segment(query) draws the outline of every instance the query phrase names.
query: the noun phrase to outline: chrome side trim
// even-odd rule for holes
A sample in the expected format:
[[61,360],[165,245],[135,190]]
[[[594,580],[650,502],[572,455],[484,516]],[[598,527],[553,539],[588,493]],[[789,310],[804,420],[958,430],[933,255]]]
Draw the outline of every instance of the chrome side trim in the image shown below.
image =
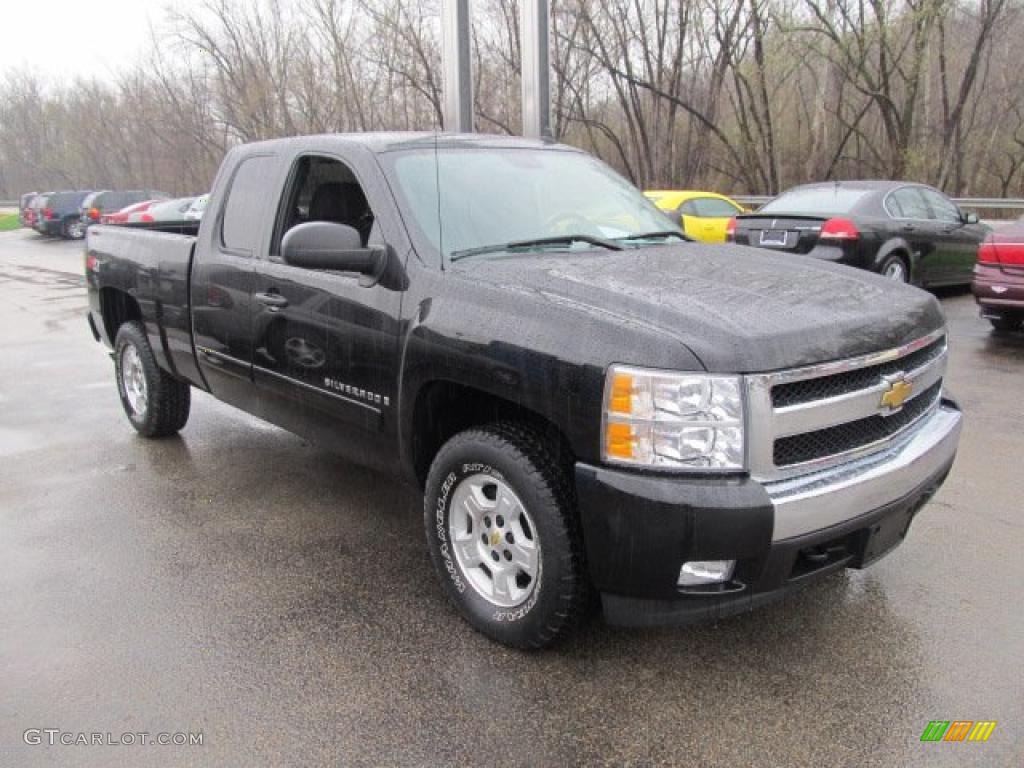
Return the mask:
[[850,462],[826,471],[805,475],[800,478],[765,484],[765,488],[774,507],[773,541],[780,541],[827,528],[870,512],[902,498],[937,476],[954,459],[962,426],[962,414],[946,403],[932,412],[924,424],[910,436],[894,443],[887,449],[855,462]]

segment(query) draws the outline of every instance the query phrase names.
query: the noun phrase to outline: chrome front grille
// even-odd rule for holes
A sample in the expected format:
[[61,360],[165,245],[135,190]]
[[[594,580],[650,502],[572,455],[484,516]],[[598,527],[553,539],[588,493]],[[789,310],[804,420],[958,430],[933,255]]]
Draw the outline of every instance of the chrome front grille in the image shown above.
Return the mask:
[[[777,480],[824,469],[882,449],[901,439],[939,406],[947,358],[945,331],[938,331],[902,347],[870,355],[787,371],[747,376],[750,424],[748,428],[751,473],[761,480]],[[894,389],[906,396],[898,407],[890,404]]]
[[897,412],[890,416],[876,415],[811,432],[806,432],[779,438],[774,441],[773,460],[776,467],[787,467],[826,457],[844,453],[883,441],[887,441],[913,423],[937,402],[941,394],[941,382],[936,382],[925,392],[908,402]]
[[910,353],[905,357],[862,368],[847,370],[830,375],[778,384],[772,388],[772,403],[775,408],[779,408],[841,395],[870,387],[878,383],[879,378],[917,369],[945,353],[945,338],[938,338],[928,345]]

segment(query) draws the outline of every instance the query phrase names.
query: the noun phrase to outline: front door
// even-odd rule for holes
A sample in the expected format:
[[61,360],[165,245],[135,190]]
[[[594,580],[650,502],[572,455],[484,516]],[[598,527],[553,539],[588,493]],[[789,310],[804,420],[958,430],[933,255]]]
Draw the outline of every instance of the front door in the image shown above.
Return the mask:
[[280,240],[290,227],[309,221],[332,221],[356,227],[366,243],[384,244],[370,205],[351,167],[337,157],[309,154],[296,158],[278,212],[278,218],[267,254],[257,265],[254,292],[254,376],[261,401],[261,412],[269,419],[312,438],[365,463],[378,464],[393,447],[385,439],[386,426],[396,407],[398,321],[401,293],[379,286],[363,287],[355,274],[301,268],[286,264],[280,257]]
[[942,274],[941,282],[950,283],[970,283],[977,257],[977,247],[982,238],[979,225],[966,223],[962,211],[953,202],[937,191],[924,188],[922,190],[937,224],[939,240],[937,249],[941,255]]

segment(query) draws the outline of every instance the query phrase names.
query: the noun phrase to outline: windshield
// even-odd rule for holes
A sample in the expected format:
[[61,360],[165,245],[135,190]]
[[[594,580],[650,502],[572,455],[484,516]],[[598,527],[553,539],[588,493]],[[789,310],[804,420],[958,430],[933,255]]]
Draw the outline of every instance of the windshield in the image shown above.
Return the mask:
[[[672,228],[662,213],[631,184],[592,157],[575,151],[520,148],[439,148],[425,148],[384,156],[392,167],[399,197],[412,214],[417,229],[430,246],[448,259],[451,255],[502,244],[582,235],[590,239],[616,240]],[[595,249],[593,242],[579,241],[538,244],[537,249]],[[501,254],[500,246],[489,255]]]
[[826,216],[849,213],[864,198],[869,194],[870,190],[845,188],[834,185],[797,188],[784,193],[761,208],[757,213],[801,214]]

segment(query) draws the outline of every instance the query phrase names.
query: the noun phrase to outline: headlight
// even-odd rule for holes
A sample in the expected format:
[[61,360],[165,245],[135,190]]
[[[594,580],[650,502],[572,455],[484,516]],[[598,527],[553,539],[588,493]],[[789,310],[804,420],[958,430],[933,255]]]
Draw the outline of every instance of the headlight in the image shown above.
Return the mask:
[[662,469],[721,470],[742,470],[744,466],[744,432],[742,379],[737,376],[674,373],[615,365],[609,369],[605,385],[602,457],[607,462]]

